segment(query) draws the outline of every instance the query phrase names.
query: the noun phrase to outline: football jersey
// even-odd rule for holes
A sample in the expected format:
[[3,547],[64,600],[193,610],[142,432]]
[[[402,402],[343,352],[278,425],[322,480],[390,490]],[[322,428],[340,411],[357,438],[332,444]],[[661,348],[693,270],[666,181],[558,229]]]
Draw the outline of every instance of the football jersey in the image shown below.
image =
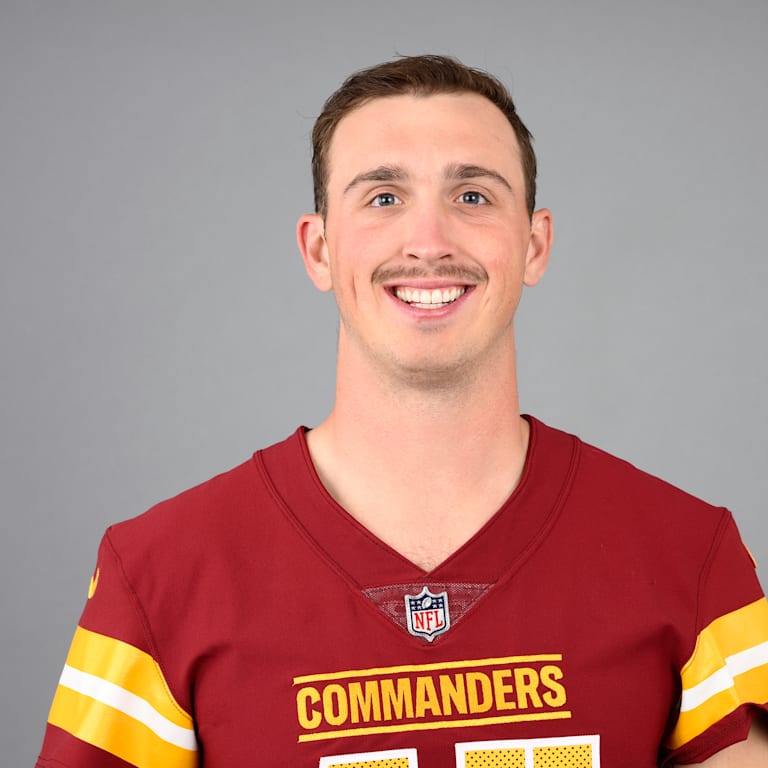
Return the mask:
[[403,768],[642,768],[701,760],[745,736],[756,713],[768,706],[768,605],[729,511],[707,504],[575,438],[533,419],[524,472],[511,497],[467,543],[428,573],[376,538],[333,500],[315,473],[302,429],[235,468],[105,532],[85,606],[53,702],[38,767],[232,768],[231,766]]

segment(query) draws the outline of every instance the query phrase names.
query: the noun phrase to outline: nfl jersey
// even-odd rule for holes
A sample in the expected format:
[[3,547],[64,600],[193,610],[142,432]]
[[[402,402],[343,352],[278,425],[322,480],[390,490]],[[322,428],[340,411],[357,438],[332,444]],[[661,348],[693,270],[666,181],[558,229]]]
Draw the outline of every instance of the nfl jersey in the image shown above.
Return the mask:
[[403,768],[647,768],[701,760],[745,736],[753,718],[768,709],[768,606],[729,511],[709,505],[571,436],[533,420],[525,470],[514,493],[480,531],[433,571],[423,571],[373,536],[334,501],[315,474],[302,430],[232,470],[105,532],[86,603],[53,701],[38,767],[229,768],[233,766]]

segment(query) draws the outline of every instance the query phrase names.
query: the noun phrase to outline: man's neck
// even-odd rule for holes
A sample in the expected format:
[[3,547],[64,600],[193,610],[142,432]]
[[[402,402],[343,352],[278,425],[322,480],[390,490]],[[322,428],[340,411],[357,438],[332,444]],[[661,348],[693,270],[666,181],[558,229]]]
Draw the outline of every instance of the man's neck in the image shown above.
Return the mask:
[[429,571],[469,539],[497,510],[516,486],[524,466],[528,440],[528,425],[519,415],[514,363],[505,369],[445,388],[398,385],[368,368],[338,379],[336,405],[327,420],[308,434],[308,445],[319,475],[330,493],[355,518],[401,554]]

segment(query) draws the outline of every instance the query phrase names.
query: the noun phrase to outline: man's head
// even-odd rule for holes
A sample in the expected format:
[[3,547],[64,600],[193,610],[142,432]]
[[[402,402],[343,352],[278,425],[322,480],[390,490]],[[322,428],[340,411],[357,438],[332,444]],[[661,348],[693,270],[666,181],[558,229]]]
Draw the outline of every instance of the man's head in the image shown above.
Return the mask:
[[508,91],[496,78],[482,71],[468,67],[451,57],[432,55],[422,55],[397,59],[362,70],[350,76],[335,93],[330,96],[315,124],[312,135],[313,155],[312,163],[316,212],[325,217],[327,209],[328,162],[330,145],[339,122],[352,111],[374,99],[403,95],[428,96],[442,94],[474,93],[486,98],[502,112],[513,128],[519,146],[526,191],[526,200],[529,216],[534,210],[536,186],[536,160],[532,145],[532,136],[517,114],[513,101]]
[[510,119],[491,100],[471,90],[428,93],[405,93],[368,99],[346,113],[335,126],[326,157],[326,211],[300,216],[296,237],[309,276],[318,289],[334,293],[341,320],[339,335],[339,375],[345,380],[365,371],[409,386],[445,388],[480,376],[514,372],[514,316],[524,285],[535,285],[545,270],[551,242],[551,214],[545,209],[530,212],[520,145]]

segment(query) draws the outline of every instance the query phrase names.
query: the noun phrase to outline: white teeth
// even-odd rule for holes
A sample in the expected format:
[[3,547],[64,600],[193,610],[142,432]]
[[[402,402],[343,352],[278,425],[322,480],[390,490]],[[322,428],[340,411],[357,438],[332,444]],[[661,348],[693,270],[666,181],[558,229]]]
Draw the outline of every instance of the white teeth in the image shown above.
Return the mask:
[[395,289],[395,295],[402,301],[416,306],[420,308],[434,308],[453,302],[466,292],[466,287],[455,287],[440,289],[414,289],[407,287],[399,287]]

